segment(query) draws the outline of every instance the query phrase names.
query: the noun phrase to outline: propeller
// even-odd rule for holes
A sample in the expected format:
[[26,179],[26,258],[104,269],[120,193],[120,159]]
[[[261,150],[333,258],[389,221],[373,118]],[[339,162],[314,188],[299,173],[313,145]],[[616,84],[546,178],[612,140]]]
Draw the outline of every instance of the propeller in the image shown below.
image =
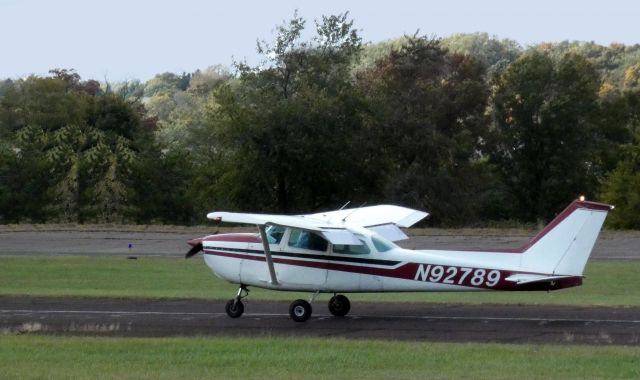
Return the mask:
[[187,259],[195,255],[204,249],[203,248],[202,242],[198,242],[197,244],[193,245],[193,247],[186,253],[185,258],[186,259]]
[[[185,259],[188,259],[203,250],[202,238],[198,238],[200,239],[193,239],[188,241],[187,243],[193,247],[185,254]],[[216,221],[216,229],[213,233],[212,235],[215,235],[219,233],[220,218],[219,217]]]

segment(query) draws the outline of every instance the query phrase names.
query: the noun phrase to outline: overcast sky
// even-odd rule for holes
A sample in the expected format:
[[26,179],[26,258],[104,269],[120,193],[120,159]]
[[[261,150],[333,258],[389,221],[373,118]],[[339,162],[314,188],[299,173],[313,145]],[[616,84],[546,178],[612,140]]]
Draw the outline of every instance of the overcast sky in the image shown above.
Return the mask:
[[251,63],[257,63],[255,48],[257,38],[271,40],[274,26],[291,18],[295,9],[312,25],[319,16],[349,11],[365,42],[376,42],[414,33],[419,29],[421,34],[444,37],[457,33],[486,32],[497,37],[514,39],[524,46],[538,42],[570,40],[591,41],[606,45],[615,42],[635,44],[640,42],[640,2],[619,0],[538,0],[534,1],[464,0],[417,1],[399,0],[381,2],[344,0],[220,1],[183,0],[177,1],[150,0],[0,0],[0,78],[16,78],[31,74],[45,75],[51,68],[74,68],[85,79],[117,81],[131,79],[147,80],[160,72],[189,72],[215,64],[230,65],[233,60],[247,59]]

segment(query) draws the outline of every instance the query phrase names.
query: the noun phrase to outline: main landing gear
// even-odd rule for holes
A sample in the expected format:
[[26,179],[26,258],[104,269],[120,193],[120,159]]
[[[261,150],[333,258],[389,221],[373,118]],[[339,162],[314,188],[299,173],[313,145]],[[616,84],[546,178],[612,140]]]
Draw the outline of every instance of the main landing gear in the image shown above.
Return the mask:
[[[304,322],[308,320],[312,313],[311,303],[320,292],[317,292],[312,295],[309,302],[303,299],[299,299],[292,302],[289,307],[289,315],[292,320],[298,322]],[[249,291],[245,285],[241,285],[237,293],[236,297],[228,301],[225,308],[227,315],[232,318],[238,318],[244,313],[244,305],[241,299],[248,296]],[[337,317],[342,317],[348,314],[350,310],[350,301],[345,295],[335,294],[328,302],[328,307],[331,314]]]
[[346,296],[342,295],[335,295],[329,300],[328,307],[331,314],[338,317],[342,317],[346,315],[350,310],[350,301]]
[[303,322],[307,321],[310,317],[312,312],[312,308],[309,302],[303,299],[299,299],[294,301],[290,305],[289,310],[289,314],[292,320],[299,322]]

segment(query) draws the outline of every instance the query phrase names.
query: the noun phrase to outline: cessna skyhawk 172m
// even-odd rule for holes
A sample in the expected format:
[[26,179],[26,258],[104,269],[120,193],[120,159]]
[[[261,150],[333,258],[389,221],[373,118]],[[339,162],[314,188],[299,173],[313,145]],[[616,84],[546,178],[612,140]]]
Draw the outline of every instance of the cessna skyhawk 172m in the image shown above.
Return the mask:
[[[517,248],[458,250],[408,250],[393,243],[408,238],[398,227],[409,227],[429,215],[424,212],[392,205],[382,205],[295,216],[218,212],[208,213],[207,218],[222,222],[257,225],[259,233],[233,233],[207,236],[189,241],[192,248],[186,256],[191,257],[202,249],[206,263],[219,278],[239,285],[237,295],[226,304],[226,313],[233,318],[240,317],[245,309],[241,299],[248,295],[248,286],[285,291],[308,291],[312,293],[311,302],[318,293],[334,293],[329,302],[329,311],[336,316],[345,316],[350,310],[349,299],[340,293],[371,292],[469,291],[506,290],[512,291],[555,290],[581,285],[583,271],[608,211],[614,207],[604,204],[586,201],[582,198],[574,201],[549,224],[526,244]],[[299,299],[290,304],[289,313],[294,321],[304,322],[312,315],[310,302]]]

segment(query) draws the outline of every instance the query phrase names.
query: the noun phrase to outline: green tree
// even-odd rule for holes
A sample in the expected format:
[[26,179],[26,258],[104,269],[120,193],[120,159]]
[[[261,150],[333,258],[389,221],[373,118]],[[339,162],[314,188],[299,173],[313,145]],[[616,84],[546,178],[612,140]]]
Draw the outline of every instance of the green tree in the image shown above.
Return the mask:
[[495,36],[491,37],[486,33],[472,33],[470,34],[455,34],[442,40],[442,44],[447,50],[453,53],[468,55],[481,62],[487,69],[488,77],[493,78],[499,75],[514,61],[522,54],[522,49],[516,41],[507,39],[498,40]]
[[500,171],[506,184],[516,201],[518,217],[526,221],[550,218],[571,200],[582,194],[593,196],[596,190],[598,174],[595,164],[598,160],[596,146],[600,134],[597,121],[600,78],[594,67],[582,56],[570,53],[555,61],[547,55],[539,52],[531,52],[520,58],[509,67],[499,80],[493,97],[494,141],[492,159]]
[[369,132],[378,145],[378,154],[385,158],[386,164],[378,169],[387,184],[385,199],[421,209],[429,209],[434,217],[431,222],[437,224],[454,224],[475,219],[474,194],[482,188],[474,167],[478,162],[482,138],[486,133],[487,124],[484,115],[488,94],[488,89],[484,81],[484,66],[468,56],[447,53],[438,40],[407,36],[407,42],[369,70],[361,74],[361,82],[375,111],[367,121]]
[[607,222],[609,226],[616,228],[640,228],[640,97],[640,90],[626,91],[605,108],[609,116],[607,125],[614,124],[618,144],[608,157],[611,163],[616,158],[615,166],[602,181],[601,194],[603,200],[616,206],[616,210],[611,215]]
[[363,138],[361,116],[364,105],[358,91],[354,88],[350,74],[351,63],[356,60],[361,48],[361,41],[347,14],[322,18],[316,22],[316,36],[310,40],[301,39],[306,22],[295,14],[291,21],[277,28],[275,43],[259,42],[258,51],[266,58],[261,68],[254,68],[240,63],[240,80],[236,86],[222,85],[210,105],[208,115],[211,137],[206,141],[218,141],[219,145],[213,149],[218,172],[209,174],[208,179],[215,179],[220,190],[208,193],[218,205],[287,212],[332,207],[350,200],[364,199],[378,180],[370,177],[371,170],[366,168],[366,156],[362,151],[367,148],[367,143]]
[[630,229],[640,229],[640,135],[636,135],[635,143],[626,145],[624,150],[622,158],[615,169],[603,180],[602,195],[603,200],[616,206],[615,212],[612,212],[606,223],[613,228]]
[[145,84],[144,95],[148,97],[163,93],[167,93],[169,94],[178,91],[184,91],[188,88],[191,77],[191,74],[183,73],[181,76],[174,73],[166,72],[157,75]]
[[49,175],[51,168],[50,162],[46,158],[45,147],[48,143],[48,136],[42,128],[27,127],[18,131],[11,140],[0,138],[0,221],[4,223],[35,222],[45,222],[50,215],[49,210],[50,201],[49,194]]
[[[96,91],[93,81],[84,81],[72,70],[51,70],[52,77],[32,77],[12,82],[0,100],[0,125],[3,162],[1,166],[2,176],[11,181],[0,189],[3,208],[0,213],[7,220],[19,220],[81,222],[87,220],[109,222],[133,217],[137,209],[132,202],[134,190],[132,186],[133,164],[140,147],[153,143],[152,124],[145,122],[144,107],[136,101],[127,100],[111,92]],[[24,190],[15,189],[18,183]]]

